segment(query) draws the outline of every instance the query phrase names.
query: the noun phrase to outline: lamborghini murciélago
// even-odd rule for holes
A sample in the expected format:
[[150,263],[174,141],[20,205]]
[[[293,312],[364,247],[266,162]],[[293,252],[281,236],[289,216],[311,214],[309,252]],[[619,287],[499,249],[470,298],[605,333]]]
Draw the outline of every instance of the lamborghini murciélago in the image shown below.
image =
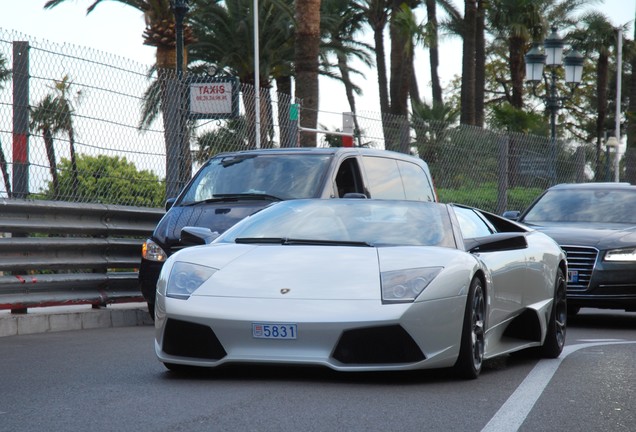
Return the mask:
[[342,371],[399,370],[452,367],[463,378],[477,378],[486,359],[522,350],[548,358],[558,357],[564,347],[566,330],[566,258],[560,247],[548,236],[501,217],[465,206],[427,202],[344,199],[334,200],[298,200],[278,202],[244,219],[218,237],[202,228],[183,228],[182,241],[207,243],[179,251],[165,262],[157,286],[155,350],[159,360],[169,369],[177,371],[235,363],[319,365]]

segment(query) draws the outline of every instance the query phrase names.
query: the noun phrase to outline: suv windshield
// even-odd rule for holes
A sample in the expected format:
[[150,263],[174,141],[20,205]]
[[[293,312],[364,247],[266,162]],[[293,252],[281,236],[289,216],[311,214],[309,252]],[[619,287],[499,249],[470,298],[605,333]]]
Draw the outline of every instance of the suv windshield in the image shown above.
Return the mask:
[[185,205],[216,198],[247,194],[266,195],[285,200],[289,199],[310,198],[316,197],[324,180],[331,159],[331,155],[301,154],[282,154],[268,155],[241,154],[237,155],[213,158],[198,174],[183,196],[180,204]]
[[543,222],[621,223],[636,224],[636,190],[609,190],[595,189],[583,190],[562,189],[548,191],[529,211],[523,219],[523,223],[536,224]]

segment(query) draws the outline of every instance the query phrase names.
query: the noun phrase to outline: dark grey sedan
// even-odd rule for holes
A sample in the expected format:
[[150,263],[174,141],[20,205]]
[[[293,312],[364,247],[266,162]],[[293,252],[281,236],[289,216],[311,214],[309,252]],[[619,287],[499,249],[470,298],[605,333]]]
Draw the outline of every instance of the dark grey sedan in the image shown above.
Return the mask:
[[568,279],[567,292],[569,314],[576,313],[582,307],[621,309],[636,311],[636,186],[625,183],[585,183],[581,184],[560,184],[548,189],[523,212],[507,212],[503,215],[547,234],[556,240],[567,253],[568,265]]

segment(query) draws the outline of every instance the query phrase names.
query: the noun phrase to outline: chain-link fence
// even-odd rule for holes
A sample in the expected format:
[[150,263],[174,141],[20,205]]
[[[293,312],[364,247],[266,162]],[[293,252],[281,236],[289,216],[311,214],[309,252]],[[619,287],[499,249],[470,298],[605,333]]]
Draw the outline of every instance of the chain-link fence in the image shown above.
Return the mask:
[[[50,43],[0,29],[0,166],[2,170],[0,196],[155,207],[162,207],[166,196],[174,196],[202,161],[221,151],[256,148],[297,146],[299,133],[295,100],[270,88],[261,89],[258,99],[253,87],[239,83],[228,77],[186,74],[180,79],[171,70],[156,70],[131,60],[83,47]],[[429,163],[441,200],[463,203],[499,212],[506,208],[522,209],[546,187],[554,183],[588,181],[590,163],[582,147],[561,142],[552,143],[548,138],[502,132],[417,119],[408,119],[373,113],[358,113],[353,117],[355,128],[354,145],[416,153]],[[341,132],[343,113],[319,112],[319,127]],[[317,134],[316,145],[341,145],[341,137]]]

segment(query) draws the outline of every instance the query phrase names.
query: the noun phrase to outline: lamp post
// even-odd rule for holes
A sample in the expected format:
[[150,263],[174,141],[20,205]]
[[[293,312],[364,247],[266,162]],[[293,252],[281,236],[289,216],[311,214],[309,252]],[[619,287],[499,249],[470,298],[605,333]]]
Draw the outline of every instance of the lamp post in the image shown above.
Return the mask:
[[[545,55],[536,43],[525,56],[526,66],[526,80],[533,83],[533,94],[543,100],[550,114],[550,128],[552,167],[551,177],[554,183],[556,179],[556,159],[557,155],[556,148],[556,121],[558,112],[563,106],[565,101],[571,98],[576,88],[581,83],[584,58],[577,50],[573,49],[563,58],[564,40],[558,35],[556,27],[552,27],[552,32],[544,41]],[[557,86],[557,68],[563,65],[565,70],[565,82],[571,87],[570,95],[560,95]],[[537,95],[536,90],[538,83],[544,79],[547,92],[541,96]],[[544,65],[549,68],[550,74],[544,74]]]
[[175,19],[176,55],[176,67],[177,77],[181,80],[183,69],[183,54],[184,50],[183,35],[183,23],[185,16],[189,9],[188,0],[171,0],[170,2],[174,13]]

